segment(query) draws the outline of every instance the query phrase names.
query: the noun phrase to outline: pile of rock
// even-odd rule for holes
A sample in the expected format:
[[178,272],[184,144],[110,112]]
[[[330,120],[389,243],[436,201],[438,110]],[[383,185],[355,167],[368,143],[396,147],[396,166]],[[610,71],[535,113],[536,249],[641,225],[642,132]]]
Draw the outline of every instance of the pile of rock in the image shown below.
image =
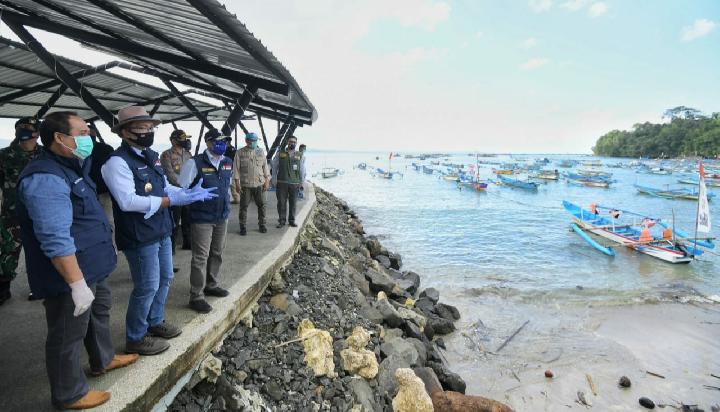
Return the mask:
[[378,411],[407,409],[418,386],[418,377],[424,384],[427,398],[417,398],[421,404],[431,398],[436,410],[491,410],[504,411],[509,409],[467,409],[467,403],[475,397],[465,397],[465,381],[447,368],[440,351],[444,346],[441,336],[455,330],[454,322],[461,316],[456,308],[439,302],[439,292],[431,288],[420,290],[420,275],[410,271],[402,271],[402,257],[386,250],[375,237],[365,237],[362,225],[355,214],[344,202],[316,188],[316,209],[311,222],[305,226],[301,235],[301,246],[290,264],[273,279],[246,323],[235,329],[176,398],[169,410],[271,410],[292,411],[301,410]]

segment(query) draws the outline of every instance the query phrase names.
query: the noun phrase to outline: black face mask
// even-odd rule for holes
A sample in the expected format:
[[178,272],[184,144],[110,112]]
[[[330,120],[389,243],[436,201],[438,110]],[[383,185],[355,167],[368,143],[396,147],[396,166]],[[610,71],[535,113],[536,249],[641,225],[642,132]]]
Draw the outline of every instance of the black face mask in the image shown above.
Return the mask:
[[295,144],[288,144],[287,146],[288,150],[294,150],[295,148]]
[[138,145],[142,147],[148,148],[152,146],[154,142],[154,132],[138,134],[131,131],[129,131],[131,134],[137,138],[135,142]]
[[186,150],[190,150],[191,148],[191,141],[186,139],[187,140],[175,140],[176,144],[180,147]]

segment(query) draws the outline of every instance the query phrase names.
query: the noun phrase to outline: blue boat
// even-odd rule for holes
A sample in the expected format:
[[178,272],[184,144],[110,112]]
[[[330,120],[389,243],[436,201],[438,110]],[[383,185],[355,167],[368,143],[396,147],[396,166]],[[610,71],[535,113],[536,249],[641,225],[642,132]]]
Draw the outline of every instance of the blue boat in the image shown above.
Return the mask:
[[527,190],[533,191],[537,191],[538,187],[537,183],[527,181],[523,181],[505,176],[498,173],[497,177],[502,184],[512,187]]
[[[679,199],[698,200],[699,194],[699,190],[692,188],[671,188],[661,189],[635,184],[634,186],[639,193],[646,194],[651,196],[669,199]],[[707,197],[708,201],[715,197],[715,194],[711,192],[707,192]]]
[[432,174],[434,173],[434,169],[430,167],[423,165],[422,168],[423,173],[426,174]]

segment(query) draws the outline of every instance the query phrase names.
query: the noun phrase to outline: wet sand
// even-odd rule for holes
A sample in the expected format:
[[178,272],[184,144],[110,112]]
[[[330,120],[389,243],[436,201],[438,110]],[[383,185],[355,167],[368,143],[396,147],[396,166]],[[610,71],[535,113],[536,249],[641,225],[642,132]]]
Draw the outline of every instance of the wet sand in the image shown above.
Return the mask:
[[[499,297],[477,297],[472,305],[466,304],[460,308],[464,318],[458,332],[447,338],[447,357],[451,367],[466,380],[469,394],[477,394],[506,402],[517,411],[540,411],[579,410],[588,408],[577,402],[577,392],[582,391],[594,410],[611,411],[633,411],[646,410],[638,404],[639,397],[646,396],[659,405],[678,406],[682,403],[691,405],[695,404],[707,411],[720,402],[720,390],[707,389],[703,385],[720,387],[720,380],[710,374],[720,376],[720,304],[670,303],[585,307],[546,304],[536,305],[513,302]],[[500,344],[528,319],[530,323],[498,353]],[[632,387],[624,390],[618,386],[618,379],[624,375],[632,380]],[[590,375],[598,392],[594,395],[586,375]],[[552,379],[545,378],[543,372],[549,368],[556,376]],[[649,375],[646,370],[662,375],[665,379]]]

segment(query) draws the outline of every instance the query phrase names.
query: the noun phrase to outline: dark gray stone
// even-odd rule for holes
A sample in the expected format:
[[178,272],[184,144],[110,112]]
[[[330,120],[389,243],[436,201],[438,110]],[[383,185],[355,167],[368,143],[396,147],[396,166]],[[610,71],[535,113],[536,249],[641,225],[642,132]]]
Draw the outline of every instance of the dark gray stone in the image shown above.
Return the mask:
[[431,300],[434,305],[438,303],[439,299],[439,291],[438,291],[434,288],[427,288],[421,292],[419,296],[422,298],[422,297],[426,297]]
[[376,324],[380,324],[384,322],[384,317],[382,313],[377,309],[375,307],[368,304],[365,304],[360,308],[359,312],[361,316]]
[[376,292],[382,291],[388,294],[392,293],[397,286],[395,280],[385,273],[379,272],[373,269],[368,269],[365,276],[370,283],[370,288],[373,293],[378,293]]
[[383,320],[388,326],[393,327],[398,327],[402,325],[404,321],[396,310],[389,301],[385,299],[380,300],[376,301],[374,306],[377,311],[382,315]]
[[364,295],[370,295],[370,283],[355,267],[350,264],[345,264],[340,272],[346,277],[351,280]]
[[264,384],[263,390],[269,397],[277,402],[281,401],[285,397],[285,393],[278,383],[275,381],[271,381],[265,385]]
[[444,389],[465,394],[466,384],[462,378],[457,374],[448,370],[443,364],[438,362],[428,361],[427,364],[436,374]]
[[413,370],[418,377],[422,380],[425,386],[426,392],[430,395],[435,392],[439,391],[443,391],[442,386],[436,374],[432,368],[426,367],[419,367],[417,368],[413,368]]
[[387,256],[383,255],[378,255],[373,258],[379,262],[381,266],[387,269],[391,267],[391,263],[390,260]]
[[425,365],[427,361],[427,350],[425,344],[419,339],[411,337],[404,339],[410,343],[414,346],[418,354],[418,359],[417,364],[418,366]]
[[402,328],[406,335],[407,336],[412,338],[421,339],[424,335],[424,334],[420,327],[412,321],[407,321],[403,324]]
[[390,267],[399,271],[402,266],[402,259],[400,254],[394,253],[389,253]]
[[434,313],[435,304],[428,298],[424,297],[421,297],[416,301],[414,306],[427,316],[429,316]]
[[321,247],[326,250],[331,252],[334,255],[338,257],[343,258],[345,257],[345,255],[339,247],[334,243],[327,238],[323,238],[320,244]]
[[448,334],[454,331],[455,329],[454,323],[452,321],[436,316],[430,316],[427,320],[427,324],[431,326],[436,334],[443,335]]
[[381,254],[383,248],[380,242],[374,236],[370,236],[366,241],[366,247],[372,257],[376,256]]
[[394,355],[383,360],[379,366],[379,372],[377,377],[378,389],[381,395],[388,395],[391,399],[395,396],[397,389],[397,383],[395,377],[395,371],[399,368],[408,368],[411,366],[402,356]]
[[393,356],[397,356],[401,357],[411,365],[418,365],[419,356],[418,352],[413,343],[401,338],[395,338],[384,343],[380,346],[381,354],[387,358]]
[[378,412],[383,410],[381,409],[377,409],[375,403],[373,391],[368,382],[361,378],[357,378],[350,381],[349,388],[356,403],[362,405],[364,411]]
[[451,321],[455,321],[460,319],[460,313],[458,309],[454,306],[442,303],[438,303],[435,308],[436,313],[441,317]]

